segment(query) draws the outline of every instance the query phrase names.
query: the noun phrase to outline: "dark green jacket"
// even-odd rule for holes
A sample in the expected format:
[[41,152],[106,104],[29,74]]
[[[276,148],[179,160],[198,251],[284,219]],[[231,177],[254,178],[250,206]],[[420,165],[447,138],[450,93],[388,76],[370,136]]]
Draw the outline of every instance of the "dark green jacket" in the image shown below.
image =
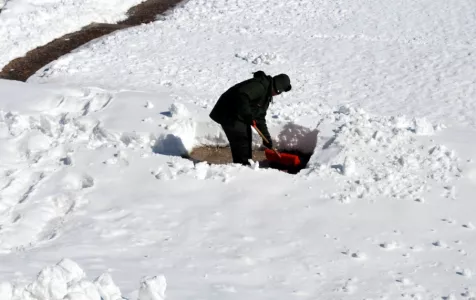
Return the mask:
[[238,120],[250,125],[254,119],[258,128],[268,140],[271,140],[265,119],[269,105],[272,100],[272,84],[273,78],[261,71],[255,72],[252,78],[235,85],[222,94],[210,114],[211,119],[220,124],[224,125],[231,124]]

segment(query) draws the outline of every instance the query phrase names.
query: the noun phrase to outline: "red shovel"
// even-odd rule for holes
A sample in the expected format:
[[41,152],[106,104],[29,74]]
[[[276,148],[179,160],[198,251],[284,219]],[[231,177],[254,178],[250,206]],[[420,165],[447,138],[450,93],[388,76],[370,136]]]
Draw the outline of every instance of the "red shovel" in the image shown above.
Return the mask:
[[[269,162],[276,163],[289,167],[298,167],[301,163],[299,156],[291,154],[285,153],[280,153],[275,149],[271,149],[267,148],[269,149],[265,149],[265,153],[266,157]],[[255,121],[253,121],[253,125],[252,126],[266,143],[269,144],[269,142],[267,139],[257,127]]]

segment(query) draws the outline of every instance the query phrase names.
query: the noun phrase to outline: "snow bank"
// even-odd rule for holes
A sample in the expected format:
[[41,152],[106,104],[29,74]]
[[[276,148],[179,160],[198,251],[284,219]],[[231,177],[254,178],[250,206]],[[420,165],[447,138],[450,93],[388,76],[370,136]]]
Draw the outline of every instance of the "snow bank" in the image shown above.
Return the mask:
[[[220,125],[210,119],[207,112],[202,109],[193,115],[183,103],[173,103],[165,113],[172,122],[168,125],[164,127],[165,131],[158,136],[153,146],[154,152],[165,155],[180,156],[189,154],[195,147],[204,146],[228,146],[229,144],[225,134]],[[317,143],[318,132],[317,128],[313,129],[294,123],[288,122],[283,125],[270,122],[268,125],[272,139],[278,149],[299,151],[305,153],[312,153]],[[252,142],[254,148],[259,148],[262,144],[262,140],[257,133],[253,132]]]
[[195,140],[197,133],[197,123],[194,118],[190,117],[190,113],[186,106],[181,103],[175,102],[170,105],[168,111],[164,114],[169,117],[172,122],[165,127],[165,132],[160,134],[157,138],[153,147],[153,151],[160,154],[176,156],[187,155],[194,147],[196,143]]
[[[40,271],[35,280],[29,283],[11,282],[6,282],[0,283],[0,299],[5,300],[112,300],[116,300],[123,299],[120,289],[116,286],[111,277],[108,273],[103,274],[93,281],[88,280],[84,271],[74,261],[67,259],[63,259],[55,265],[46,267]],[[166,280],[163,275],[151,277],[144,277],[140,283],[139,296],[137,300],[161,300],[165,299]]]
[[181,120],[167,127],[167,133],[162,134],[158,137],[156,142],[154,146],[154,152],[161,154],[168,155],[186,155],[192,150],[195,145],[195,138],[197,133],[196,127],[197,125],[195,121],[191,120]]

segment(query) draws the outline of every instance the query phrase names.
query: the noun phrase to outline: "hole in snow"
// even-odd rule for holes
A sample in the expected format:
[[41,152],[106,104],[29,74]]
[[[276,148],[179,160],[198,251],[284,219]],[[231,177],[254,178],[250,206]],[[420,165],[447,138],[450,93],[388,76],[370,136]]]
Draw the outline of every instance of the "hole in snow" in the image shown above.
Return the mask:
[[[193,149],[189,155],[183,157],[191,160],[195,162],[206,162],[210,164],[228,164],[233,162],[230,147],[201,146]],[[275,169],[292,174],[297,174],[301,170],[306,167],[311,155],[297,151],[279,151],[282,153],[286,153],[298,155],[301,161],[300,165],[296,167],[290,167],[274,163],[267,161],[264,150],[255,149],[252,153],[252,159],[259,162],[261,168],[270,168]]]

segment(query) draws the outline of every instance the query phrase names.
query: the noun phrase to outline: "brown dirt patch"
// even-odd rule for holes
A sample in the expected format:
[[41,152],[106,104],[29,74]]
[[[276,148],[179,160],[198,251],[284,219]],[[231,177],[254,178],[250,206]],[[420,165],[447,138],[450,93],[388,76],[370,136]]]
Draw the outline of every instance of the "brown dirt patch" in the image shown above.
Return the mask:
[[[205,161],[211,164],[225,164],[232,163],[233,161],[230,148],[226,147],[200,147],[194,149],[190,154],[190,159],[201,162]],[[264,151],[258,151],[256,149],[253,153],[253,161],[265,161],[266,159]]]
[[123,25],[136,26],[141,24],[148,23],[152,22],[156,20],[157,16],[166,13],[169,9],[173,8],[184,0],[149,0],[144,2],[143,2],[136,6],[131,8],[128,12],[128,18],[118,23],[118,24]]
[[[232,163],[232,158],[231,151],[229,147],[217,147],[205,146],[203,147],[199,147],[194,149],[187,158],[195,162],[206,162],[210,164],[225,164]],[[276,164],[270,163],[266,160],[264,150],[253,150],[253,161],[260,161],[260,167],[265,168],[271,168],[286,172],[292,174],[297,174],[301,170],[306,167],[311,155],[299,152],[293,151],[282,151],[282,153],[287,153],[294,154],[299,156],[301,160],[301,165],[297,167],[292,168]]]
[[28,52],[24,57],[16,58],[4,67],[0,73],[0,78],[21,81],[25,81],[31,76],[44,66],[88,42],[92,40],[111,33],[117,30],[135,26],[146,23],[152,22],[156,20],[157,15],[163,14],[183,1],[181,0],[148,0],[132,8],[128,12],[128,18],[116,24],[93,23],[76,32],[68,34],[52,41],[46,45],[38,47]]

